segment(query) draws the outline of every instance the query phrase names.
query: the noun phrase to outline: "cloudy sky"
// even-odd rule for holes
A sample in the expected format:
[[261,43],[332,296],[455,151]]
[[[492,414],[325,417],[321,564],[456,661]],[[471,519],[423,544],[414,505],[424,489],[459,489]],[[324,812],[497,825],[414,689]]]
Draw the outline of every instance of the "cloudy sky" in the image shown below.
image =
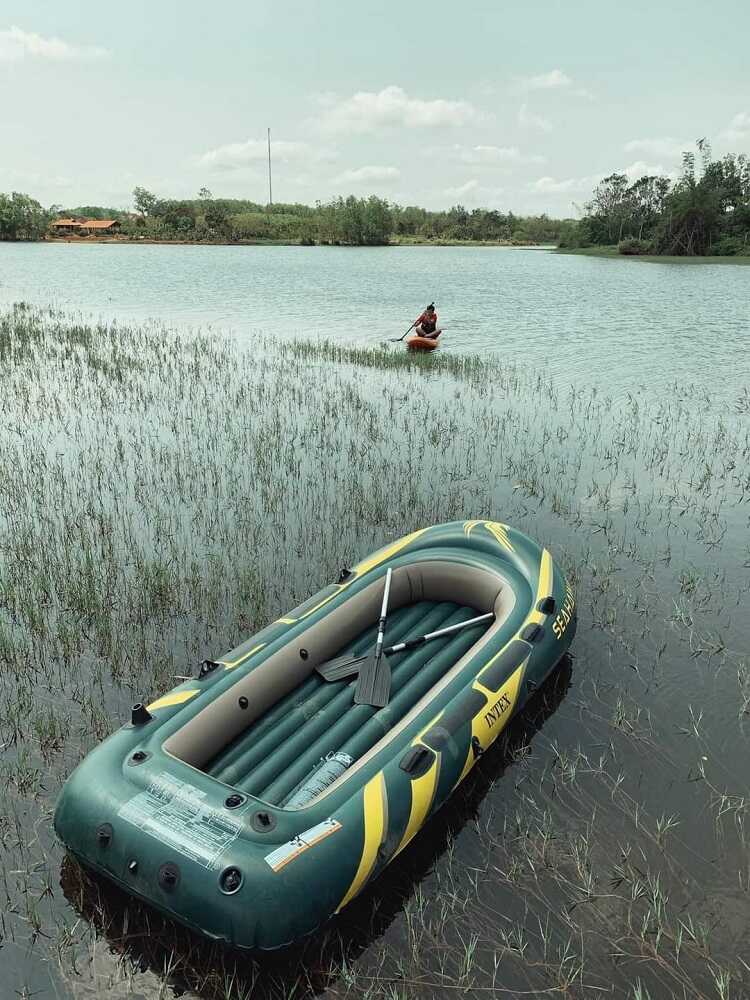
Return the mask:
[[457,203],[572,216],[600,177],[612,171],[670,173],[678,169],[681,151],[706,135],[717,153],[750,150],[750,2],[733,0],[710,6],[702,0],[630,0],[468,0],[464,3],[416,0],[148,0],[108,3],[97,0],[0,0],[0,190],[25,190],[46,204],[128,206],[136,183],[165,196],[193,196],[205,185],[216,195],[267,200],[265,128],[272,127],[275,200],[313,202],[339,193],[378,194],[399,202],[442,208]]

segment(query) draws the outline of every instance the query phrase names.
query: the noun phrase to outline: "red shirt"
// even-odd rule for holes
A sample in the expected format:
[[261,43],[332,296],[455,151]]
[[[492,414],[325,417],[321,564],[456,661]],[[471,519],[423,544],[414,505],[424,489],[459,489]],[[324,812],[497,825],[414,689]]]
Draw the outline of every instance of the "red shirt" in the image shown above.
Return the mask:
[[426,311],[420,315],[415,325],[419,325],[424,322],[431,326],[433,331],[437,324],[438,315],[435,310],[429,317]]

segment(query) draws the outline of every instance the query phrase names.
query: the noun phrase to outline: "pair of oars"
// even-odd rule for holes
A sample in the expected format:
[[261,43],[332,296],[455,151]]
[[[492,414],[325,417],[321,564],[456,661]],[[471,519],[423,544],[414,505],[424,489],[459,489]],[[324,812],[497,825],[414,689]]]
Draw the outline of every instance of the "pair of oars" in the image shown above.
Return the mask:
[[343,680],[354,676],[358,677],[354,698],[355,704],[367,704],[381,709],[388,703],[391,683],[391,669],[386,657],[416,648],[426,643],[494,619],[492,612],[397,643],[389,647],[383,648],[384,637],[392,573],[390,567],[386,574],[384,593],[375,648],[371,652],[355,656],[347,655],[317,665],[316,670],[324,680],[331,682]]

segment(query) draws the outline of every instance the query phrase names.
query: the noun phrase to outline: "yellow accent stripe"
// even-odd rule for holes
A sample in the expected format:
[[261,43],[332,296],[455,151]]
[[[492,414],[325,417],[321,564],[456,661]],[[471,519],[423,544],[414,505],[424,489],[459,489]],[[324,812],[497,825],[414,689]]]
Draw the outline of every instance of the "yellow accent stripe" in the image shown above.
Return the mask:
[[[395,854],[399,854],[413,838],[424,823],[431,809],[437,787],[440,765],[440,756],[438,752],[431,767],[424,775],[411,781],[411,809],[408,824]],[[416,745],[418,741],[416,739],[412,745]]]
[[535,608],[541,599],[552,595],[553,591],[553,578],[554,572],[552,559],[548,549],[543,549],[540,565],[539,577],[535,601],[535,605],[533,610],[524,623],[524,625],[530,623],[537,623],[542,624],[548,616]]
[[395,555],[414,541],[430,528],[423,528],[415,531],[401,538],[387,546],[379,550],[354,567],[353,572],[357,579],[373,568]]
[[[471,739],[477,738],[482,749],[486,750],[498,737],[511,717],[518,699],[521,679],[528,661],[528,657],[497,691],[491,691],[476,680],[472,686],[486,697],[486,703],[472,719],[472,732]],[[456,785],[460,783],[475,763],[476,758],[470,741],[465,765]]]
[[147,706],[148,710],[152,711],[185,703],[200,692],[197,688],[190,690],[178,690],[163,696]]
[[232,669],[244,662],[256,653],[265,647],[266,643],[261,643],[253,648],[249,651],[233,661],[223,660],[219,660],[218,662],[224,665],[225,669],[228,670]]
[[297,618],[287,617],[283,617],[276,620],[274,624],[282,623],[285,624],[295,624],[299,621],[303,620],[324,606],[340,593],[342,589],[344,589],[350,584],[337,585],[337,590],[333,593],[329,595],[301,615]]
[[500,522],[475,520],[464,521],[463,531],[468,539],[475,527],[483,524],[489,533],[493,535],[499,544],[511,552],[515,551],[508,534],[509,526]]
[[363,802],[364,810],[364,844],[359,866],[350,887],[337,908],[337,912],[349,903],[362,889],[372,872],[376,863],[378,851],[385,838],[387,823],[387,801],[384,777],[381,771],[365,785]]
[[508,526],[499,522],[485,521],[484,525],[488,532],[493,535],[498,542],[509,551],[513,553],[514,549],[508,534]]

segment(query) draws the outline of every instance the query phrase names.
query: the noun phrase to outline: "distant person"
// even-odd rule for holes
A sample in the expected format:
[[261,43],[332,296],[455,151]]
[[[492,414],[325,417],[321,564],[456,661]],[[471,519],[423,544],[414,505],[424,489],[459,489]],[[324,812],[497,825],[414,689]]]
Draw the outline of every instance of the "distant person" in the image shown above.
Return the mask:
[[442,331],[438,325],[438,316],[433,303],[431,303],[420,316],[416,321],[415,330],[415,335],[431,339],[437,339]]

